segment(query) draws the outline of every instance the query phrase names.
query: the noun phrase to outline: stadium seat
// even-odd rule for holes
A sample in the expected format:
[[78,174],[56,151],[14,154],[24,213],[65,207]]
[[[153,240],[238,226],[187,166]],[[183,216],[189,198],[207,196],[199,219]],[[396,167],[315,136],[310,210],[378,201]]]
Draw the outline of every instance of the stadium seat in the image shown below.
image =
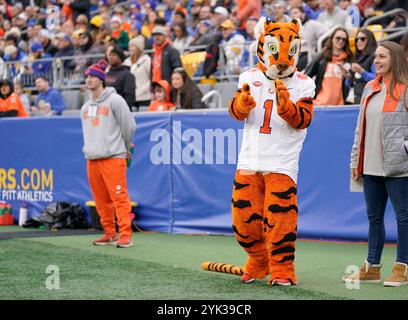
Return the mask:
[[199,51],[201,52],[197,52],[185,54],[181,56],[181,58],[182,64],[186,72],[189,76],[191,78],[193,77],[196,72],[199,65],[204,62],[206,56],[206,52],[204,51]]
[[218,91],[221,95],[222,99],[222,108],[227,108],[230,100],[238,89],[238,86],[236,82],[219,82],[221,83],[216,83],[214,86],[214,90]]
[[373,32],[376,40],[378,41],[386,37],[387,35],[388,34],[382,31],[383,29],[382,25],[378,24],[372,24],[374,25],[370,25],[366,26],[367,29]]
[[76,109],[80,109],[81,107],[82,101],[81,94],[79,90],[67,90],[61,92],[63,98],[65,102],[66,108],[68,110]]
[[356,50],[356,42],[355,38],[358,30],[358,28],[353,28],[350,33],[349,36],[349,47],[353,54],[355,54]]

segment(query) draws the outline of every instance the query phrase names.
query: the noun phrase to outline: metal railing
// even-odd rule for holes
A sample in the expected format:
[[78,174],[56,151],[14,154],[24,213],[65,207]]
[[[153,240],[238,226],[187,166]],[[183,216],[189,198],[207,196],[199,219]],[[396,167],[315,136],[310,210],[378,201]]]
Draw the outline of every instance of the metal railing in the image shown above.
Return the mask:
[[[95,63],[100,59],[105,58],[105,53],[97,54],[66,57],[62,57],[54,58],[54,66],[58,75],[54,83],[54,87],[63,90],[76,89],[81,88],[84,84],[84,73],[87,67]],[[86,68],[66,68],[67,62],[74,61],[79,59],[89,59],[89,63],[84,66]]]
[[[105,57],[105,53],[88,55],[59,57],[40,59],[33,61],[26,59],[22,61],[5,62],[5,73],[0,78],[14,79],[16,78],[22,82],[27,90],[35,90],[35,78],[42,74],[50,80],[52,86],[60,90],[64,90],[81,89],[84,84],[84,75],[85,69],[98,60]],[[213,76],[217,82],[232,81],[236,82],[240,74],[232,74],[227,72],[227,66],[224,52],[227,44],[219,45],[219,56],[217,72]],[[379,42],[394,39],[408,32],[408,26],[403,28],[382,29],[374,32],[391,33],[379,40]],[[244,50],[248,50],[249,54],[248,68],[253,67],[257,43],[256,41],[248,41],[240,45]],[[33,64],[39,63],[49,63],[50,67],[40,74],[27,71],[32,68]],[[318,48],[318,52],[321,52],[324,41],[326,40],[339,25],[337,25],[324,33],[318,40],[317,44]],[[84,65],[82,69],[77,67],[67,68],[70,62],[78,60],[89,59],[89,65]],[[185,49],[184,53],[204,51],[206,46],[190,46]],[[191,77],[193,81],[198,82],[203,79],[203,74],[198,73]],[[145,54],[150,54],[154,50],[145,50]]]
[[[0,75],[2,79],[18,80],[22,82],[24,86],[28,89],[34,88],[34,82],[37,77],[41,75],[46,77],[52,84],[58,77],[56,72],[55,63],[55,58],[50,58],[38,59],[33,61],[27,58],[20,61],[16,61],[4,62],[4,74]],[[43,70],[38,70],[41,64],[49,64],[49,66]],[[35,66],[37,70],[33,70]]]
[[408,25],[408,12],[405,10],[401,8],[397,8],[392,10],[391,10],[380,15],[369,18],[364,22],[363,27],[368,27],[366,26],[374,24],[374,22],[382,20],[382,19],[387,17],[394,16],[401,14],[405,19],[405,23],[407,27]]
[[[379,33],[390,33],[384,37],[377,40],[378,43],[398,38],[408,32],[408,21],[406,27],[392,28],[388,28],[376,30],[371,30],[374,34]],[[331,36],[335,29],[339,27],[344,27],[340,25],[337,25],[328,30],[318,39],[317,44],[317,52],[321,52],[323,47],[323,43]],[[368,25],[364,25],[364,26],[360,28],[367,28]],[[407,11],[403,10],[402,11],[406,13],[406,12]],[[379,16],[379,17],[383,17],[384,16]],[[408,14],[407,12],[407,16],[408,18]],[[377,17],[373,17],[373,18],[377,18]]]
[[222,99],[221,95],[218,91],[214,90],[211,90],[202,97],[201,102],[203,103],[210,108],[215,108],[214,105],[213,100],[212,102],[213,97],[217,97],[217,101],[216,108],[222,108]]
[[378,41],[380,43],[385,41],[389,41],[400,37],[407,33],[408,31],[408,24],[407,27],[401,28],[396,28],[384,29],[380,31],[377,32],[379,32],[390,33],[388,32],[394,31],[394,32],[382,38]]
[[[41,59],[33,61],[27,58],[21,61],[15,61],[5,62],[5,72],[0,78],[12,79],[13,80],[17,79],[21,81],[25,87],[27,91],[35,90],[35,79],[40,75],[44,75],[49,79],[52,86],[60,90],[64,90],[81,89],[84,84],[84,73],[87,67],[95,63],[100,59],[105,58],[105,53],[100,54],[82,55],[58,57]],[[226,64],[224,52],[226,45],[220,45],[218,67],[217,71],[214,75],[217,81],[234,81],[238,78],[239,74],[227,74],[226,69]],[[38,73],[29,71],[34,64],[39,64],[41,63],[47,63],[50,65],[45,72]],[[200,51],[205,51],[206,46],[189,46],[183,51],[185,54]],[[203,78],[203,74],[197,74],[191,78],[198,83]],[[88,59],[88,62],[80,68],[76,62],[80,60],[83,62],[84,59]],[[252,42],[247,42],[242,45],[245,49],[252,44]],[[154,50],[145,50],[145,54],[151,54]]]

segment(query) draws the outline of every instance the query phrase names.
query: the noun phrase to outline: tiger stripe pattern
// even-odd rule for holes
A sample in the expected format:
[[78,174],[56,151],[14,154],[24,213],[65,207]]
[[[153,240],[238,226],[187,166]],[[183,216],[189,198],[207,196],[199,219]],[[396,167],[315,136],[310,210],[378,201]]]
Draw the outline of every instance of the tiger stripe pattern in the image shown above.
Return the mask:
[[266,18],[261,18],[254,29],[257,45],[256,51],[258,59],[257,67],[244,72],[239,77],[239,89],[229,103],[228,108],[233,119],[245,122],[242,145],[238,161],[231,201],[232,229],[237,242],[247,254],[247,259],[243,267],[244,275],[241,280],[246,283],[245,279],[252,278],[262,279],[269,275],[268,284],[272,284],[274,279],[289,280],[292,285],[297,284],[295,265],[298,210],[296,181],[298,176],[300,151],[313,117],[313,99],[316,86],[312,79],[297,71],[296,67],[301,49],[301,40],[299,34],[300,24],[296,19],[289,22],[274,22]]
[[230,274],[237,275],[243,275],[243,271],[241,267],[235,265],[222,263],[205,262],[200,266],[205,270],[212,271]]
[[294,104],[290,99],[289,94],[285,86],[281,80],[276,80],[275,85],[276,85],[277,95],[278,113],[280,117],[284,120],[292,127],[296,129],[304,129],[308,127],[311,123],[314,114],[313,111],[313,99],[310,97],[305,97],[300,99]]
[[[264,33],[261,34],[258,40],[257,51],[257,55],[259,60],[263,67],[265,67],[265,60],[269,59],[270,64],[284,63],[288,63],[290,65],[295,65],[295,54],[290,54],[291,44],[294,40],[300,40],[299,31],[299,24],[297,20],[293,20],[285,25],[280,24],[272,21],[266,18],[264,25]],[[265,52],[264,47],[265,43],[265,39],[267,36],[272,37],[278,39],[280,45],[279,50],[272,54],[265,57]]]
[[[262,28],[259,31],[256,53],[259,61],[257,66],[265,75],[270,80],[280,79],[291,76],[295,71],[301,49],[301,41],[299,33],[300,25],[296,18],[289,22],[281,23],[272,22],[269,18],[265,18]],[[284,69],[280,66],[287,66]]]
[[288,278],[292,283],[297,284],[294,265],[295,255],[295,243],[297,235],[297,219],[298,215],[297,200],[297,188],[294,182],[287,175],[275,173],[262,174],[258,173],[250,175],[241,175],[239,169],[235,177],[231,207],[234,234],[238,243],[248,254],[247,262],[242,269],[253,277],[261,279],[270,274],[270,281],[275,278]]

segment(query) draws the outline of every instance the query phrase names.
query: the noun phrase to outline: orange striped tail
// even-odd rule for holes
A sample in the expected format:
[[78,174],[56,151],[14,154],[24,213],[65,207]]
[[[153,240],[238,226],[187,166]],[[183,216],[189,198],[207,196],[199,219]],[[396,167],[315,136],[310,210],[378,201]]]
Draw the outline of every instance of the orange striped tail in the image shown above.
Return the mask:
[[244,271],[241,267],[230,264],[220,263],[205,262],[200,266],[205,270],[224,273],[238,275],[243,275]]

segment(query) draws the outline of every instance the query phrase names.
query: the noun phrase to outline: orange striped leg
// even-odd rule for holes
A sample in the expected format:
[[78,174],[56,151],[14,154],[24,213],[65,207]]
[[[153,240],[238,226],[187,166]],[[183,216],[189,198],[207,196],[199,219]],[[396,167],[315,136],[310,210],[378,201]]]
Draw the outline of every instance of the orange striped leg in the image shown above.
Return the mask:
[[238,170],[235,177],[231,210],[232,208],[232,218],[234,234],[238,242],[248,255],[247,261],[244,267],[244,271],[251,275],[252,277],[262,279],[269,273],[267,252],[264,244],[263,231],[263,215],[264,193],[264,183],[263,176],[257,173],[250,175],[241,175]]
[[265,180],[265,204],[264,208],[265,244],[268,252],[269,260],[270,279],[269,284],[274,278],[289,279],[293,284],[297,284],[297,280],[294,263],[295,255],[295,244],[297,233],[297,220],[298,216],[297,199],[297,187],[293,180],[285,174],[270,173],[264,176]]

